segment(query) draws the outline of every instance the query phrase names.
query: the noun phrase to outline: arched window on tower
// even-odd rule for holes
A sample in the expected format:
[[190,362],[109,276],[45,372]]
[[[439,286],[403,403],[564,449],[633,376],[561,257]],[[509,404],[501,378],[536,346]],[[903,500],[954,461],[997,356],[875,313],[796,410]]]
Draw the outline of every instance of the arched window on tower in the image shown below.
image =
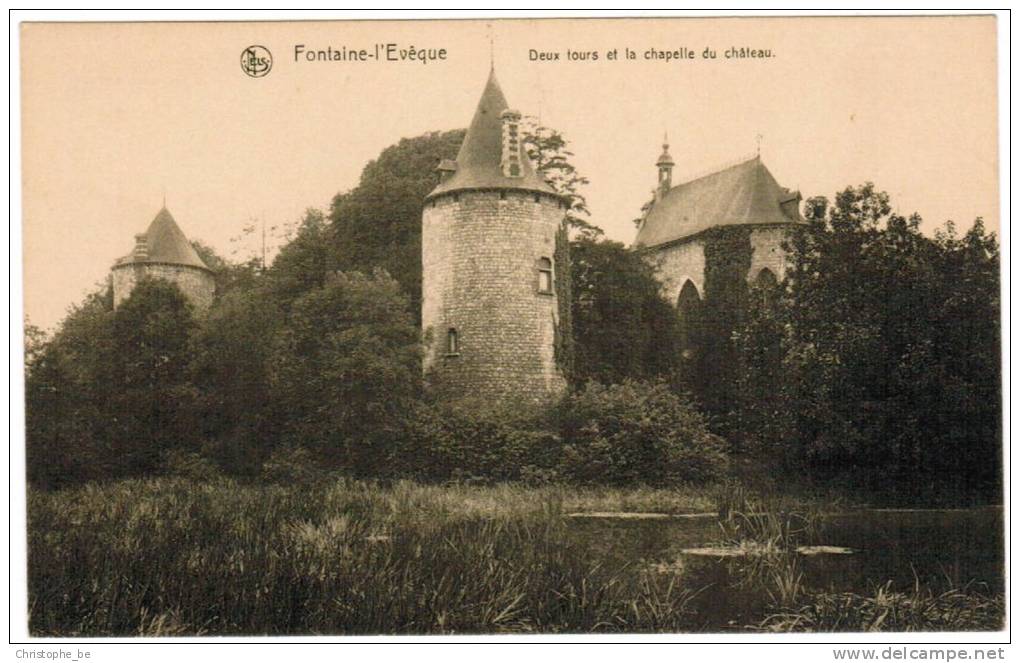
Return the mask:
[[688,278],[683,286],[678,297],[677,304],[679,323],[679,341],[681,354],[684,359],[691,359],[694,355],[702,305],[700,294],[692,281]]
[[450,356],[459,355],[459,339],[457,330],[454,328],[449,328],[447,335],[447,341],[446,354]]
[[543,257],[538,260],[538,292],[541,294],[553,294],[553,264],[551,259],[547,257]]
[[777,290],[778,280],[775,275],[768,267],[761,269],[755,279],[754,288],[759,298],[759,301],[762,306],[769,307],[774,303]]

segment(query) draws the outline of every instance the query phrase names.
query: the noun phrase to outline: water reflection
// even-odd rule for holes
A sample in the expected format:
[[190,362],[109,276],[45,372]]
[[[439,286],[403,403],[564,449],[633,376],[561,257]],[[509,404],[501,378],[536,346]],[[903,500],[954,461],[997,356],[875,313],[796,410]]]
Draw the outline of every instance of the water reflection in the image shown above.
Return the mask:
[[[797,564],[805,591],[870,593],[890,581],[893,590],[908,591],[917,583],[939,593],[945,586],[968,587],[976,591],[999,594],[1004,593],[1003,513],[1000,507],[962,510],[862,511],[823,517],[819,531],[797,543],[851,548],[854,554],[799,555]],[[742,627],[758,621],[767,609],[768,595],[748,588],[748,558],[684,555],[684,549],[719,545],[725,538],[719,522],[713,519],[571,519],[569,533],[609,563],[679,574],[688,587],[705,589],[694,600],[693,606],[704,619],[703,628],[713,630]]]

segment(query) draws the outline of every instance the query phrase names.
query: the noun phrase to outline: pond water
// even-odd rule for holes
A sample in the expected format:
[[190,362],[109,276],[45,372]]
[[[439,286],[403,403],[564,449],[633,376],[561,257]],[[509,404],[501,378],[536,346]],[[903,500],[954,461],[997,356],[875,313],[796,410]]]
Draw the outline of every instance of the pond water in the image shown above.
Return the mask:
[[[799,554],[804,589],[811,591],[850,592],[873,595],[876,588],[890,582],[893,589],[911,590],[916,582],[939,593],[949,586],[999,594],[1004,593],[1003,509],[991,507],[960,510],[867,510],[823,516],[818,531],[801,539],[798,544],[852,549],[852,554]],[[596,554],[613,563],[623,563],[683,574],[686,586],[697,589],[706,588],[693,601],[692,607],[707,620],[703,627],[714,629],[734,628],[759,621],[766,608],[766,595],[755,595],[742,586],[736,565],[747,561],[738,557],[689,554],[690,549],[718,547],[726,540],[717,518],[601,518],[570,518],[569,532]]]

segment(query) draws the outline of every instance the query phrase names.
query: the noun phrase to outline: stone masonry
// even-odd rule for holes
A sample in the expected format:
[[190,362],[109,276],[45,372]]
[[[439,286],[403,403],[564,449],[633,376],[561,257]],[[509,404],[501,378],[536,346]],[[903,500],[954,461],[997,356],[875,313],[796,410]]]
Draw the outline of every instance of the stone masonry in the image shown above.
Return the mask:
[[[540,287],[539,260],[553,260],[556,235],[565,212],[559,198],[522,191],[477,191],[439,198],[427,204],[423,217],[423,330],[426,340],[424,364],[427,373],[431,372],[437,387],[447,394],[544,401],[564,391],[567,385],[554,357],[558,310],[555,289],[544,292]],[[451,330],[456,336],[456,349],[449,346]]]
[[[682,288],[689,279],[694,286],[700,297],[704,297],[705,256],[703,239],[695,237],[673,243],[646,254],[656,269],[664,298],[675,306]],[[777,282],[784,279],[787,266],[787,255],[782,246],[790,233],[790,226],[768,226],[752,227],[750,234],[752,250],[751,266],[746,277],[749,285],[754,284],[764,269],[771,271]]]
[[188,297],[197,312],[204,312],[211,306],[215,293],[215,282],[209,270],[183,265],[150,263],[135,263],[115,266],[111,272],[115,307],[119,306],[130,294],[139,280],[145,276],[163,279],[177,284],[183,294]]

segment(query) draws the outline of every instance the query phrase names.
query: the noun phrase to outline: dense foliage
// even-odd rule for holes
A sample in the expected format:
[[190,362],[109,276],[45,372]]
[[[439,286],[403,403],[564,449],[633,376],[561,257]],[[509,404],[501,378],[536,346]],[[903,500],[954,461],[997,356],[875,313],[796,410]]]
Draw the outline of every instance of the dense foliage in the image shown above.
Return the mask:
[[732,339],[734,332],[744,324],[748,308],[748,278],[753,250],[750,239],[751,229],[747,227],[733,226],[709,229],[703,236],[705,266],[703,301],[695,312],[682,316],[693,352],[684,360],[683,380],[698,396],[703,408],[716,421],[720,431],[729,434],[722,417],[732,407],[735,397],[735,386],[740,378],[740,367],[737,350]]
[[421,480],[518,481],[531,482],[565,481],[580,484],[675,486],[681,484],[703,484],[722,477],[728,465],[726,443],[712,433],[689,400],[672,392],[666,383],[629,381],[608,387],[593,381],[548,411],[528,416],[516,409],[492,408],[483,410],[441,405],[422,405],[409,420],[407,447],[390,469],[398,475]]
[[26,449],[30,480],[42,485],[60,485],[91,479],[155,472],[164,453],[195,444],[196,402],[189,372],[190,363],[189,340],[195,324],[189,302],[175,285],[156,279],[142,279],[132,294],[114,313],[108,292],[90,295],[83,305],[72,310],[58,334],[29,363],[26,385]]
[[286,414],[281,440],[292,445],[305,444],[320,452],[323,460],[362,473],[370,473],[388,457],[402,417],[417,397],[421,374],[419,356],[418,332],[407,310],[407,303],[396,282],[380,270],[369,277],[356,272],[335,274],[321,287],[306,293],[293,304],[289,322],[274,339],[269,360],[273,401]]
[[892,214],[888,196],[869,184],[839,192],[831,208],[822,198],[808,201],[810,227],[791,238],[792,265],[787,285],[772,297],[756,297],[735,345],[741,357],[740,396],[730,411],[734,430],[748,447],[756,447],[763,457],[782,459],[788,468],[809,468],[820,477],[851,474],[874,489],[902,495],[998,497],[1001,443],[999,253],[995,237],[986,233],[980,220],[960,239],[950,225],[930,239],[919,232],[920,218]]
[[542,422],[498,409],[476,410],[422,403],[409,419],[405,445],[392,470],[401,476],[427,481],[446,480],[469,481],[513,481],[538,482],[556,478],[561,448],[559,436]]
[[564,474],[575,481],[598,483],[668,485],[683,482],[702,483],[722,477],[727,467],[726,443],[720,438],[710,433],[702,417],[689,401],[673,393],[665,383],[641,383],[626,381],[621,384],[606,387],[594,382],[565,400],[558,413],[564,444],[562,464]]
[[400,285],[410,298],[415,319],[420,319],[421,293],[421,221],[423,200],[438,183],[436,168],[442,159],[454,159],[465,134],[462,129],[443,133],[435,132],[400,142],[383,150],[379,157],[365,166],[358,187],[334,197],[329,217],[339,269],[369,271],[378,268],[386,270]]
[[680,360],[676,344],[676,316],[674,310],[660,295],[660,286],[653,269],[642,257],[619,243],[581,238],[571,243],[572,297],[572,321],[575,345],[573,383],[576,388],[590,381],[612,384],[628,379],[670,378],[676,374]]

